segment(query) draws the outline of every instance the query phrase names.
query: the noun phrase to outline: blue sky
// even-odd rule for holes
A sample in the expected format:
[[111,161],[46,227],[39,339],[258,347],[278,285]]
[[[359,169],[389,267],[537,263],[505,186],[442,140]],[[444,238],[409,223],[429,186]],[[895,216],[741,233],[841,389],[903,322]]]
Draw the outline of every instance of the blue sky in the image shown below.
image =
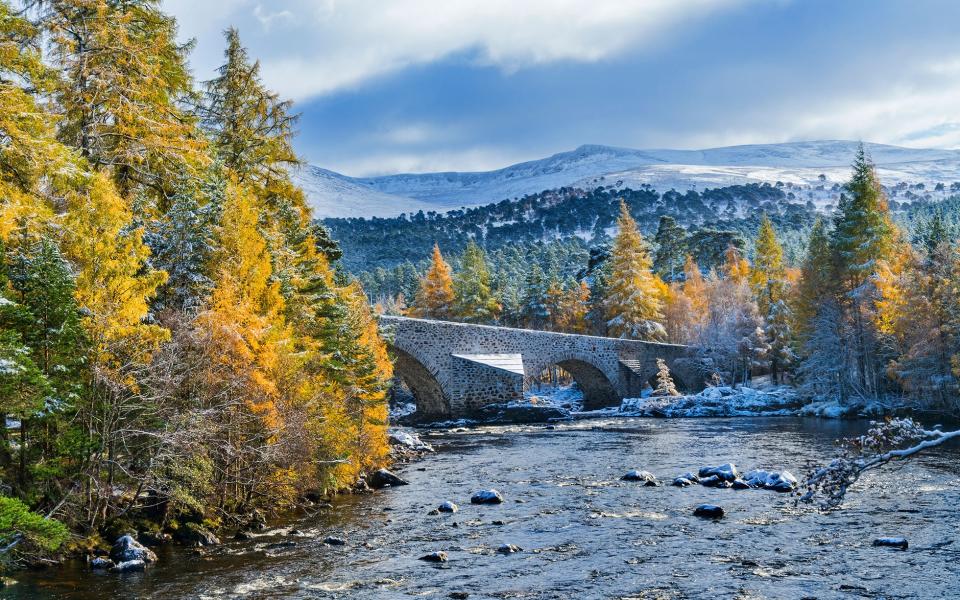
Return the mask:
[[297,148],[309,162],[352,175],[449,170],[487,170],[592,143],[642,148],[689,148],[816,139],[856,139],[920,147],[960,147],[960,47],[955,28],[960,19],[960,1],[943,0],[275,0],[164,0],[165,8],[179,18],[182,36],[199,42],[191,60],[197,79],[209,78],[222,53],[222,29],[236,25],[252,55],[261,58],[264,80],[284,96],[293,98],[302,116]]

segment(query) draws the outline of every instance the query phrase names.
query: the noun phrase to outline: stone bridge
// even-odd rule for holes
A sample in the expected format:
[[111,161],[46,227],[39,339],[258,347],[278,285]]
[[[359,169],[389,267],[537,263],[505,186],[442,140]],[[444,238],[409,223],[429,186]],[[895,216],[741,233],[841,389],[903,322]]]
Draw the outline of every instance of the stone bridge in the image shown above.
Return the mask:
[[623,398],[640,396],[643,388],[655,380],[657,358],[663,358],[670,367],[677,387],[682,390],[697,391],[703,388],[703,377],[687,354],[686,346],[592,336],[389,316],[380,316],[380,329],[395,359],[395,374],[409,386],[416,400],[418,419],[438,419],[468,416],[481,406],[523,398],[523,389],[549,368],[556,365],[571,375],[584,395],[584,409],[593,409],[618,405]]

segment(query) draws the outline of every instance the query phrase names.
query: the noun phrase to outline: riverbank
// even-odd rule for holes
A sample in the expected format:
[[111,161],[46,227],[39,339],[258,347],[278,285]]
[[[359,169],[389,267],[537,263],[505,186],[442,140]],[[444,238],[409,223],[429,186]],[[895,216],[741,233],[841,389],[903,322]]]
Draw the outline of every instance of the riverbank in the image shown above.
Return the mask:
[[583,398],[575,384],[555,387],[544,387],[527,391],[521,401],[489,405],[473,417],[429,423],[415,423],[415,405],[405,404],[390,414],[392,418],[430,428],[441,428],[487,425],[554,423],[570,420],[620,417],[681,418],[740,417],[782,417],[789,416],[839,419],[876,418],[886,416],[901,416],[908,413],[902,405],[875,401],[850,403],[842,406],[837,400],[812,401],[801,396],[794,387],[784,385],[772,385],[761,380],[749,385],[709,387],[696,394],[673,396],[646,396],[625,399],[617,406],[588,411],[582,410]]

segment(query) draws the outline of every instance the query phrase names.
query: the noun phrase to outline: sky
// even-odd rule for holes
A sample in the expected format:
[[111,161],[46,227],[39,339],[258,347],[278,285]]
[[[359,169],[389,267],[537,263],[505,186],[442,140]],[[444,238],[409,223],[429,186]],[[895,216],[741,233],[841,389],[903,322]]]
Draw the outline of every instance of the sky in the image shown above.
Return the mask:
[[178,18],[181,38],[197,40],[190,62],[197,80],[209,79],[222,60],[223,29],[235,25],[251,55],[260,59],[264,82],[283,97],[293,99],[301,118],[296,148],[306,161],[353,176],[414,172],[490,170],[568,150],[587,143],[639,148],[695,148],[822,139],[853,139],[915,147],[960,148],[960,47],[956,32],[960,2],[948,0],[162,0],[166,10]]

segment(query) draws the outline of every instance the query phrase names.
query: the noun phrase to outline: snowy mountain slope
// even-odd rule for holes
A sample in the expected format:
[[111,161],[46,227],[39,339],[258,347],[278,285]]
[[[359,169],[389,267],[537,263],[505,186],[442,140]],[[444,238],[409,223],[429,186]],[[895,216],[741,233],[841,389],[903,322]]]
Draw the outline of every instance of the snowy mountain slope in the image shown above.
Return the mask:
[[[435,210],[439,212],[455,208],[480,205],[565,186],[592,187],[599,185],[620,185],[630,187],[649,184],[659,191],[696,189],[754,182],[782,182],[811,188],[822,184],[828,187],[846,180],[857,145],[854,141],[815,141],[777,144],[733,146],[700,150],[638,150],[596,145],[584,145],[574,150],[488,172],[405,174],[363,178],[353,178],[312,166],[301,173],[301,180],[318,216],[389,216],[407,212]],[[916,149],[877,144],[866,144],[886,185],[924,183],[931,191],[936,183],[950,184],[960,178],[960,150]],[[819,180],[820,173],[826,176],[826,183]],[[811,199],[818,201],[820,195],[812,194]]]
[[314,216],[319,218],[358,217],[376,216],[390,217],[409,212],[436,210],[435,206],[414,198],[389,194],[355,182],[352,178],[316,166],[308,165],[292,173],[293,180],[303,189],[311,206],[314,210]]

